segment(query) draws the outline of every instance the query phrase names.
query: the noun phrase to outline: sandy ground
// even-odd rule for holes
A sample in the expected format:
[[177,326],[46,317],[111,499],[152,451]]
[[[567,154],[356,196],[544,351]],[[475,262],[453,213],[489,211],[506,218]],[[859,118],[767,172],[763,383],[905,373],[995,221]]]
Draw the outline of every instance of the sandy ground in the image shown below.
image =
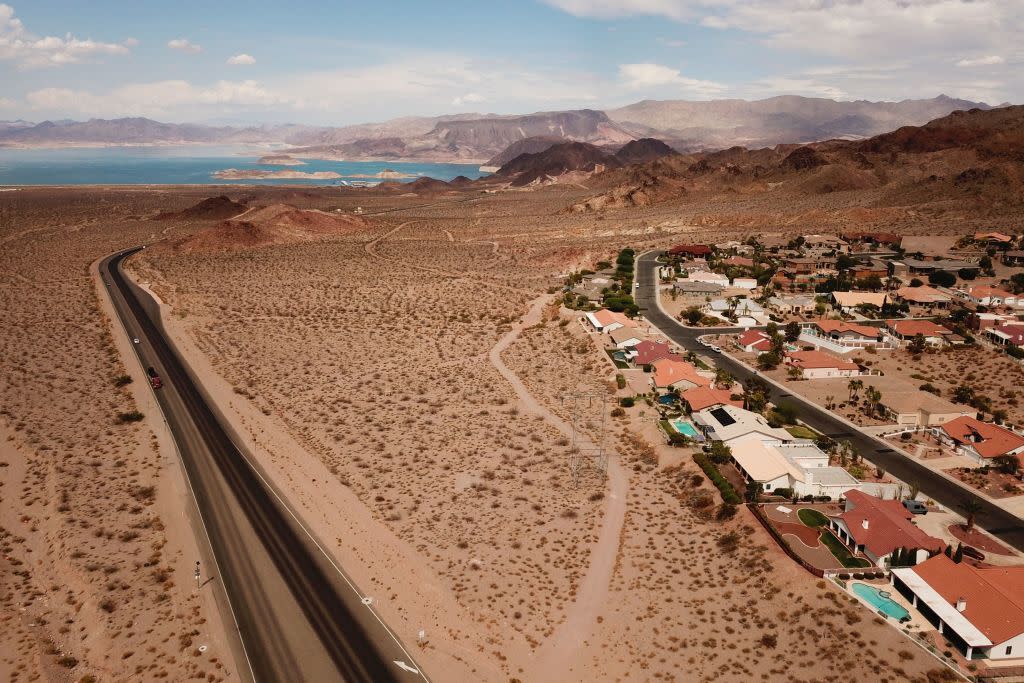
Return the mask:
[[[612,395],[612,367],[584,331],[553,309],[540,308],[541,325],[520,322],[542,295],[556,294],[559,274],[609,257],[628,244],[636,249],[743,236],[783,218],[788,230],[843,228],[854,215],[866,230],[874,219],[852,208],[866,199],[841,196],[786,203],[787,217],[761,200],[735,197],[600,216],[559,213],[586,190],[560,187],[505,194],[437,199],[313,189],[235,189],[233,198],[331,211],[362,206],[374,224],[367,230],[320,241],[214,253],[149,250],[132,268],[171,306],[174,334],[294,506],[408,643],[422,627],[429,640],[417,656],[431,675],[442,680],[698,680],[787,677],[793,680],[918,680],[935,666],[901,638],[789,561],[742,508],[731,520],[715,521],[716,495],[681,448],[664,454],[641,404],[606,422],[610,477],[586,469],[577,488],[568,472],[567,391]],[[104,326],[86,268],[96,257],[147,238],[184,236],[210,225],[147,220],[158,210],[182,210],[210,190],[26,190],[1,214],[19,226],[0,234],[4,305],[18,323],[2,336],[4,413],[3,484],[4,579],[3,627],[3,671],[11,680],[53,680],[212,677],[228,676],[218,640],[197,657],[198,638],[213,632],[205,604],[178,569],[195,555],[182,500],[173,494],[172,455],[153,449],[158,424],[115,425],[111,418],[134,407],[149,413],[140,379],[126,391],[112,386],[124,363]],[[580,418],[578,429],[593,441],[601,436],[598,416]]]

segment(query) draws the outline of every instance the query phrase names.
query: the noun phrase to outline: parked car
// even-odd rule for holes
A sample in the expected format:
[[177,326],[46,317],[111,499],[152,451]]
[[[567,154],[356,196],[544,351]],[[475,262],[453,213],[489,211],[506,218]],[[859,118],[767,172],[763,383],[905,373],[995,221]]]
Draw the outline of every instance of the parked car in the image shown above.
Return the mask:
[[980,551],[976,549],[971,546],[963,545],[962,550],[963,555],[967,556],[980,561],[985,559],[985,555]]
[[721,353],[722,351],[720,347],[712,345],[710,348],[715,353]]
[[928,510],[926,505],[923,502],[915,500],[904,500],[902,503],[907,510],[913,514],[927,514]]

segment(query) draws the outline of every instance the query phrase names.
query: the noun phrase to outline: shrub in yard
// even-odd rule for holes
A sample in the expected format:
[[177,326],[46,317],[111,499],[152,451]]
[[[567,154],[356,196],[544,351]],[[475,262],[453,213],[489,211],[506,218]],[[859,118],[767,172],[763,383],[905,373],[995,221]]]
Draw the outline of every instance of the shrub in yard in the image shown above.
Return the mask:
[[853,578],[856,579],[860,580],[864,579],[864,574],[860,572],[855,572],[857,573],[853,573]]
[[624,389],[626,386],[626,380],[624,376],[619,372],[616,376],[616,383],[618,389]]
[[718,488],[722,496],[723,502],[735,505],[740,503],[742,499],[728,480],[720,473],[715,465],[705,453],[698,453],[693,456],[694,460],[701,468],[710,481]]
[[785,498],[791,498],[793,494],[793,490],[790,488],[776,488],[771,494]]
[[842,580],[846,580],[850,579],[850,574],[848,573],[840,573],[839,575],[838,573],[838,578]]

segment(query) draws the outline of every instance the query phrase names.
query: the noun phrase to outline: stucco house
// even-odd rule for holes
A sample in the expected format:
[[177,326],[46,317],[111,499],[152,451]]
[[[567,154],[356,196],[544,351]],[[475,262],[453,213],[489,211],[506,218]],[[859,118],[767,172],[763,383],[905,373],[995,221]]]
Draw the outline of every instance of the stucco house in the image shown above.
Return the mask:
[[655,389],[662,390],[678,389],[682,390],[700,386],[710,386],[714,380],[699,373],[696,367],[689,363],[671,358],[663,358],[652,362],[651,382]]
[[740,334],[737,339],[737,344],[743,351],[748,353],[769,351],[772,345],[771,338],[765,331],[758,329],[751,329]]
[[760,438],[782,442],[792,441],[793,437],[785,429],[771,427],[763,415],[734,406],[726,405],[721,407],[709,408],[692,414],[693,421],[702,428],[706,437],[712,440],[729,442],[733,439],[754,435]]
[[636,328],[630,327],[620,327],[609,332],[609,337],[617,349],[625,349],[634,347],[643,340],[643,336]]
[[951,402],[927,391],[913,390],[900,392],[882,391],[880,406],[885,415],[899,426],[913,427],[935,427],[964,416],[972,416],[977,412],[971,407]]
[[807,380],[843,377],[851,377],[863,374],[857,364],[840,358],[819,350],[798,351],[785,354],[784,363],[799,369],[803,378]]
[[944,636],[954,644],[967,659],[1007,660],[1021,658],[1024,653],[1024,566],[999,566],[979,568],[965,562],[957,563],[941,553],[914,567],[892,568],[890,577],[893,587],[908,600]]
[[835,306],[845,312],[849,312],[861,305],[870,305],[880,309],[889,301],[889,295],[885,292],[866,292],[856,291],[844,292],[836,291],[831,293],[832,298]]
[[759,483],[763,492],[770,493],[779,489],[790,489],[798,495],[829,496],[836,499],[859,487],[860,482],[842,468],[829,466],[828,455],[811,442],[802,440],[790,443],[756,434],[752,434],[726,441],[732,452],[732,460],[747,482]]
[[847,492],[844,512],[829,518],[829,529],[852,550],[861,553],[879,568],[888,568],[894,552],[901,548],[914,551],[918,562],[924,561],[930,554],[941,552],[945,547],[945,542],[929,535],[912,523],[913,515],[897,500],[883,500],[856,490]]
[[585,313],[585,318],[594,329],[599,332],[606,333],[624,327],[628,327],[635,328],[640,327],[638,321],[631,319],[623,313],[611,311],[607,309],[599,309],[599,310]]
[[944,326],[929,320],[909,319],[901,320],[888,320],[885,324],[886,333],[899,345],[903,345],[915,338],[918,334],[922,335],[927,345],[933,347],[945,346],[950,343],[954,335],[952,331]]
[[964,416],[941,425],[932,430],[942,444],[955,449],[958,453],[972,458],[981,464],[991,464],[993,458],[1008,455],[1018,455],[1024,452],[1024,436],[995,424],[983,422],[972,416]]

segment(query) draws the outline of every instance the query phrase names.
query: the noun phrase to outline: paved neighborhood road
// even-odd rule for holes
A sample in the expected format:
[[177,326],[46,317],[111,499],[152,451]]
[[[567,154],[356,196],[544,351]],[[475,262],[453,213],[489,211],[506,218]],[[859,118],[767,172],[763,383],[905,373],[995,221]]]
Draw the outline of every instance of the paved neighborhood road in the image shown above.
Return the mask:
[[[874,438],[852,427],[832,413],[794,393],[783,392],[770,384],[770,401],[786,400],[798,407],[800,419],[813,429],[834,439],[848,440],[864,458],[902,481],[918,486],[921,492],[950,509],[958,512],[960,504],[969,499],[975,500],[981,507],[981,511],[976,517],[977,524],[1013,547],[1024,551],[1024,520],[997,506],[968,489],[931,470],[897,449],[885,447]],[[698,336],[736,328],[688,328],[672,318],[661,309],[657,301],[657,259],[663,252],[648,252],[638,257],[636,267],[638,285],[635,298],[645,318],[681,347],[708,355],[709,350],[697,341]],[[760,374],[726,355],[715,355],[715,363],[741,382]]]
[[237,624],[236,658],[242,679],[261,681],[347,681],[351,682],[426,681],[406,649],[369,606],[355,586],[286,505],[273,486],[232,439],[231,434],[165,336],[155,300],[124,275],[120,263],[138,248],[117,253],[101,261],[100,271],[118,315],[130,337],[138,339],[135,347],[143,367],[154,367],[164,382],[155,394],[176,443],[213,556],[202,568],[203,576],[217,582],[211,587],[226,597],[225,622]]

